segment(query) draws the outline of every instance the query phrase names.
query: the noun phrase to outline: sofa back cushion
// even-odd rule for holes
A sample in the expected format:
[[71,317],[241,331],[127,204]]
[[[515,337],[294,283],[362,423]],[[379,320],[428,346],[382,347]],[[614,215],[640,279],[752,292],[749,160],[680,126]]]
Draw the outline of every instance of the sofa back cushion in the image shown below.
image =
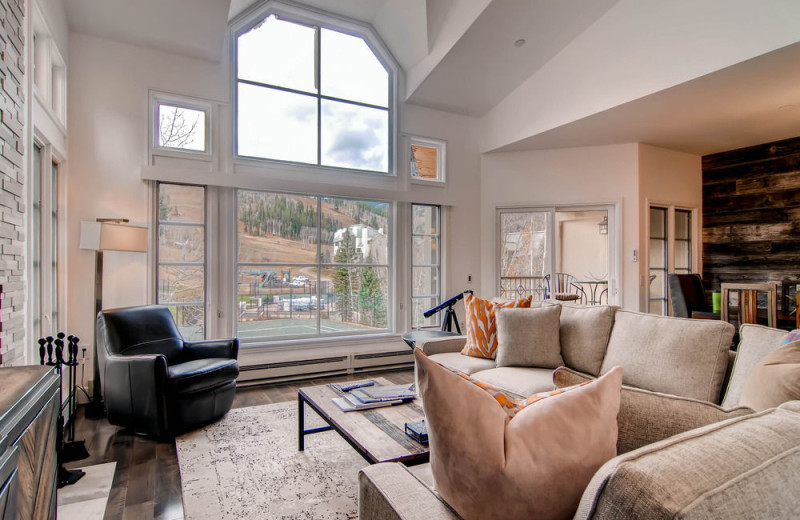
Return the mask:
[[618,307],[612,306],[582,306],[563,303],[560,321],[560,331],[561,353],[565,365],[576,370],[597,376],[600,372],[605,355],[614,322],[615,313]]
[[779,348],[788,335],[786,331],[754,324],[743,324],[740,329],[740,342],[737,348],[737,352],[729,382],[721,405],[726,408],[739,406],[742,393],[746,382],[756,365],[769,353]]
[[620,366],[624,369],[623,384],[654,391],[718,403],[728,363],[728,352],[735,329],[731,324],[713,320],[698,320],[658,316],[623,310],[616,310],[615,321],[600,374],[605,374],[615,366]]
[[800,518],[800,502],[796,499],[800,485],[800,402],[793,401],[777,408],[716,423],[680,434],[617,457],[605,464],[595,475],[583,494],[575,519],[645,518],[650,519],[769,518]]

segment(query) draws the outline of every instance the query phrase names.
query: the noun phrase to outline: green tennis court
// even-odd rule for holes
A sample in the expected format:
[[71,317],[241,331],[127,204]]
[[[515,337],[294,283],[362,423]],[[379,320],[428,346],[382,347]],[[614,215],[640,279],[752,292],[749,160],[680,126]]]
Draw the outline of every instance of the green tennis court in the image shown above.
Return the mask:
[[[238,326],[238,336],[241,338],[317,334],[316,319],[275,319],[271,320],[241,322]],[[374,330],[373,327],[324,319],[320,323],[320,333],[333,333],[340,332]]]

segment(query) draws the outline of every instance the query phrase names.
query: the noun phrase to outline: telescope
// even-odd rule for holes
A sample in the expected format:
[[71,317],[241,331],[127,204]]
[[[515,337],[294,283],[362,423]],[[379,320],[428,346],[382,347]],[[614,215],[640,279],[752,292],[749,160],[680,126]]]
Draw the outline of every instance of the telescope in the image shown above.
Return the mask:
[[462,292],[435,307],[428,310],[423,313],[424,318],[428,318],[444,309],[446,311],[442,322],[441,331],[446,332],[452,332],[452,326],[454,323],[458,334],[461,334],[459,323],[457,317],[453,308],[456,303],[464,297],[464,293],[468,293],[473,294],[472,290],[467,290]]

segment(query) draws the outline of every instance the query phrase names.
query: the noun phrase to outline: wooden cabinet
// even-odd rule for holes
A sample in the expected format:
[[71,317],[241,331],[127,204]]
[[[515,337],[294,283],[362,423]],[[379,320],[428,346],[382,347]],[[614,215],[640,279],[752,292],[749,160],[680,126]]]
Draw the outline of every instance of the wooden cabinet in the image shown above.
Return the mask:
[[56,451],[57,423],[60,393],[58,376],[50,367],[25,366],[24,367],[0,368],[0,520],[38,520],[55,519],[56,513],[57,458]]

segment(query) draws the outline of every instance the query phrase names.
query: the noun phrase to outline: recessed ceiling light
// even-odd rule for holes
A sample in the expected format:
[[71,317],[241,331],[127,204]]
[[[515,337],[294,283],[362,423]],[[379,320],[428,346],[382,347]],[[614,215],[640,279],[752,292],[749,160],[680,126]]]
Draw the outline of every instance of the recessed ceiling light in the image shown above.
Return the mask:
[[526,41],[525,39],[519,39],[514,42],[514,46],[517,47],[522,47],[524,44],[525,46]]

